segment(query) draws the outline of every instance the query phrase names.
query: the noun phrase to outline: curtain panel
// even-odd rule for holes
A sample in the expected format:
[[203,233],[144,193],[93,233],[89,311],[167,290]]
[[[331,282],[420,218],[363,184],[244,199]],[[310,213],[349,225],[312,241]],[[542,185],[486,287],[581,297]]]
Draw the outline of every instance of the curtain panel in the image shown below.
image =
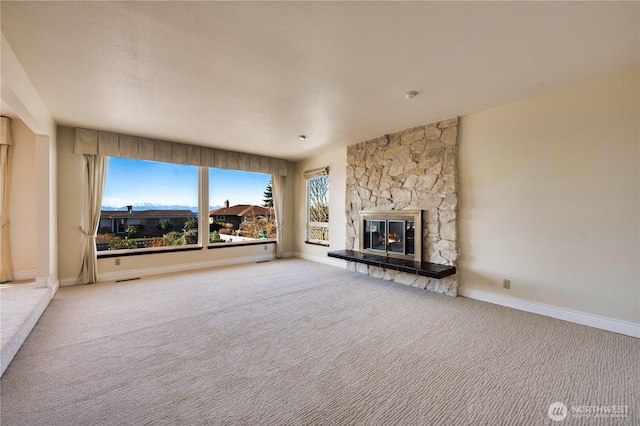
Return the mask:
[[284,221],[285,197],[286,177],[284,176],[273,175],[272,178],[273,199],[275,214],[277,231],[276,242],[276,258],[284,258]]
[[10,126],[11,120],[6,117],[1,117],[1,123],[0,146],[0,244],[0,282],[13,280],[12,261],[10,246],[9,219],[9,193],[11,173],[11,145],[13,145],[13,139]]
[[98,278],[97,273],[97,261],[96,238],[100,220],[101,206],[105,186],[108,161],[108,157],[101,155],[84,155],[86,176],[87,184],[85,188],[85,199],[83,215],[82,214],[83,223],[80,227],[83,237],[83,253],[81,270],[77,282],[79,284],[86,284],[96,282]]
[[283,176],[287,175],[287,161],[269,157],[202,147],[179,143],[157,140],[80,128],[76,128],[74,152],[78,154],[97,155],[122,158],[146,160],[188,165],[262,173]]

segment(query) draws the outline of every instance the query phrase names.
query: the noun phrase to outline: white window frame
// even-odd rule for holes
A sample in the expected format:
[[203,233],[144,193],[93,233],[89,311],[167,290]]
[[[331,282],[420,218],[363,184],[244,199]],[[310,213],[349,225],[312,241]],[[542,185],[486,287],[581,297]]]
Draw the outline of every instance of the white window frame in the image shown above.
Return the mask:
[[[258,239],[238,241],[225,240],[225,242],[208,243],[208,248],[213,249],[221,247],[243,246],[254,245],[263,245],[266,243],[275,243],[278,238],[262,238]],[[207,199],[207,205],[209,202],[210,190],[209,192],[211,182],[209,178],[209,174],[212,169],[220,169],[215,167],[206,168],[207,172],[207,185],[206,189]],[[215,215],[215,217],[210,217],[211,221],[210,223],[219,222],[225,222],[231,219],[227,219],[226,215]],[[266,175],[266,173],[256,171],[225,169],[220,170],[229,170],[241,173],[249,173]],[[246,221],[246,217],[241,217],[239,225],[240,227]],[[219,234],[221,239],[225,239],[226,234]],[[228,215],[232,218],[233,218],[233,215]],[[282,232],[278,230],[277,232]]]
[[[329,180],[329,167],[323,167],[323,168],[306,171],[304,174],[306,181],[306,220],[307,224],[306,241],[308,243],[324,245],[329,246],[330,241],[326,240],[316,239],[311,237],[311,232],[313,228],[326,228],[326,235],[329,236],[329,228],[331,217],[329,214],[329,221],[325,222],[311,222],[310,214],[311,204],[310,195],[311,193],[310,188],[310,184],[313,179],[326,176]],[[329,188],[330,186],[330,182],[328,182]]]

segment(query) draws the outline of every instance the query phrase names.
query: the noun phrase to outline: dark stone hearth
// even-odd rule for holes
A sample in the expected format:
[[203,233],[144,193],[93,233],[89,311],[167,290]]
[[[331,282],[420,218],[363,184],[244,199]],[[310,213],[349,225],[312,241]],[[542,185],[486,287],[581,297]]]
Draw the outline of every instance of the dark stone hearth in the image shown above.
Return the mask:
[[456,268],[453,266],[442,265],[428,262],[421,262],[395,258],[370,254],[352,250],[343,250],[339,251],[329,252],[327,256],[345,260],[399,271],[439,279],[452,275],[456,273]]

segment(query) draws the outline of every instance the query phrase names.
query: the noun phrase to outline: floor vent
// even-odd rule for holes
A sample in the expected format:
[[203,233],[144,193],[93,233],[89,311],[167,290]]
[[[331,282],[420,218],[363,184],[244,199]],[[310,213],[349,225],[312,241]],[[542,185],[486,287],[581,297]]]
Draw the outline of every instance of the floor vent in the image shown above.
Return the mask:
[[266,263],[271,261],[269,260],[264,260],[260,261],[255,262],[257,263]]
[[140,280],[140,278],[138,277],[134,278],[132,278],[117,280],[115,281],[116,283],[130,281],[136,280]]

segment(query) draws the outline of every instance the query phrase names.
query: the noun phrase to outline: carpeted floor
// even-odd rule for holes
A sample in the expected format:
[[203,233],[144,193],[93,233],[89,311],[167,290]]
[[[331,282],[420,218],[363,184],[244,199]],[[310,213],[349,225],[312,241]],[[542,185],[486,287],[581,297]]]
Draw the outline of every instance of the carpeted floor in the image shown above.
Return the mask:
[[[388,424],[439,425],[640,424],[640,340],[469,299],[448,297],[297,258],[276,261],[147,278],[135,281],[61,288],[1,379],[1,423],[5,425],[236,424],[259,425]],[[627,417],[580,416],[571,412],[573,406],[628,406]],[[563,423],[553,423],[547,412],[553,402],[564,402],[570,412]]]
[[0,374],[2,374],[26,339],[51,300],[53,293],[52,288],[39,288],[32,282],[0,284]]

